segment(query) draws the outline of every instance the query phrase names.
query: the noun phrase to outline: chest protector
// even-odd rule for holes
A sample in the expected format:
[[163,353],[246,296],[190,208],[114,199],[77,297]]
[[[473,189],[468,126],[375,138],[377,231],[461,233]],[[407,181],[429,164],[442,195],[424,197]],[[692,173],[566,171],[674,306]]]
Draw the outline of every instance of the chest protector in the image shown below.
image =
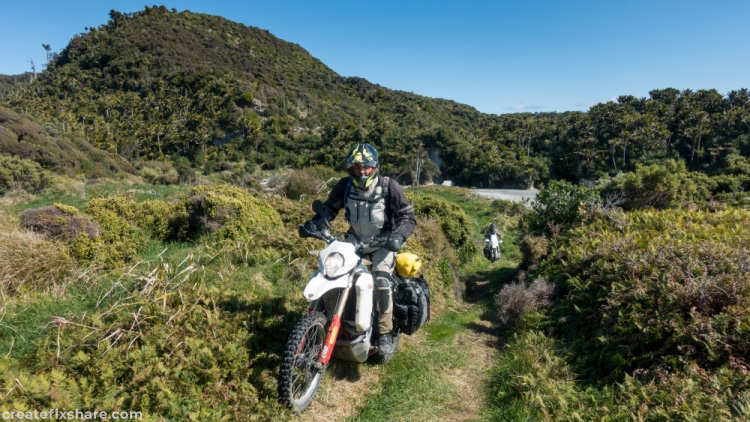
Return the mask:
[[346,195],[345,211],[345,215],[354,233],[362,240],[367,240],[376,235],[379,234],[387,221],[387,209],[386,198],[388,194],[388,179],[382,176],[377,183],[373,183],[368,189],[363,190],[350,186]]

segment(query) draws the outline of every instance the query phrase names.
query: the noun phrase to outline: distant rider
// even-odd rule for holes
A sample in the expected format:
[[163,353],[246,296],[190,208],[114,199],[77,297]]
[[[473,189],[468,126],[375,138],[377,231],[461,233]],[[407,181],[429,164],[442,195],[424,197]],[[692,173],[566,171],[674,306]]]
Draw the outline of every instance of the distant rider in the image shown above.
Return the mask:
[[485,255],[489,260],[491,255],[492,249],[496,247],[499,253],[499,243],[502,242],[500,233],[495,224],[491,223],[485,235],[485,242],[487,243],[485,247]]
[[363,242],[371,242],[375,239],[385,246],[363,250],[370,256],[376,287],[375,297],[376,309],[379,314],[378,323],[378,346],[383,354],[393,353],[393,343],[391,335],[393,328],[393,303],[390,285],[390,278],[395,266],[395,255],[416,226],[416,219],[412,208],[406,198],[402,187],[393,179],[378,175],[378,154],[375,148],[365,142],[354,146],[350,151],[347,158],[348,177],[342,178],[333,188],[324,206],[327,215],[318,215],[304,224],[306,229],[313,231],[323,225],[322,219],[333,220],[341,209],[345,207],[345,216],[350,225],[347,240],[353,241],[352,237]]

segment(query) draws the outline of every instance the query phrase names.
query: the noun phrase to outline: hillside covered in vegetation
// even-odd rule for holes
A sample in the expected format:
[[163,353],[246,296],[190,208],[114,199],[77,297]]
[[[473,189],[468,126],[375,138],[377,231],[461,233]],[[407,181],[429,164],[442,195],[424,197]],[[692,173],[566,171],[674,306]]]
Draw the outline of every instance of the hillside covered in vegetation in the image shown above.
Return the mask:
[[[145,420],[290,420],[293,416],[279,403],[275,380],[286,337],[306,306],[299,292],[316,265],[306,251],[321,245],[297,236],[297,227],[312,216],[311,201],[324,197],[343,174],[343,158],[354,142],[371,142],[381,153],[382,172],[406,184],[417,181],[416,158],[421,158],[420,182],[448,179],[473,186],[541,186],[535,202],[524,204],[484,200],[464,188],[412,187],[406,191],[419,223],[404,249],[420,256],[432,292],[433,320],[383,368],[334,362],[323,383],[330,404],[342,394],[357,398],[339,407],[353,420],[382,420],[385,407],[393,419],[454,420],[465,409],[453,394],[460,381],[488,393],[471,404],[488,420],[746,420],[750,410],[750,91],[654,89],[645,99],[625,95],[584,112],[487,115],[459,103],[390,90],[357,77],[342,77],[300,48],[265,31],[213,16],[149,7],[137,13],[111,12],[109,22],[78,35],[38,73],[0,77],[0,392],[0,411],[62,408],[141,411]],[[479,254],[484,229],[492,221],[503,231],[503,259],[490,265]],[[484,368],[472,368],[471,348],[479,336],[495,336],[496,357],[485,353]],[[473,287],[482,283],[495,300],[474,304]],[[353,385],[353,378],[382,374],[382,382]],[[346,229],[339,217],[333,228]]]
[[[267,31],[211,16],[152,7],[136,13],[111,12],[108,23],[75,36],[33,81],[6,77],[1,82],[2,102],[15,111],[56,125],[62,133],[76,133],[94,146],[133,160],[174,160],[185,156],[195,168],[210,172],[222,162],[246,162],[269,169],[285,166],[296,168],[319,165],[339,168],[350,144],[367,140],[382,151],[384,171],[408,185],[416,178],[416,157],[421,157],[420,182],[449,179],[471,186],[528,186],[551,179],[592,180],[668,159],[686,161],[688,169],[713,175],[734,174],[732,160],[750,156],[750,92],[742,87],[724,95],[713,90],[681,91],[671,88],[651,90],[649,98],[635,98],[625,93],[614,102],[596,105],[586,112],[499,115],[485,115],[463,104],[391,90],[356,77],[342,77],[295,44],[278,39]],[[718,186],[716,193],[732,187]]]

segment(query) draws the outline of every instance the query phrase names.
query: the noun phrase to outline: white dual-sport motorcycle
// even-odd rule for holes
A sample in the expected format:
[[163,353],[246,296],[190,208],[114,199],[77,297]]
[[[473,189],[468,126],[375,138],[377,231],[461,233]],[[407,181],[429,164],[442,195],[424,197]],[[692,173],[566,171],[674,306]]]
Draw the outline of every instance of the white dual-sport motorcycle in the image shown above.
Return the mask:
[[497,234],[492,233],[487,236],[484,240],[486,244],[484,250],[485,256],[493,263],[499,259],[500,255],[500,245],[499,245],[502,241]]
[[[309,303],[307,312],[294,327],[284,350],[278,380],[279,399],[295,412],[300,413],[311,403],[321,383],[323,375],[332,357],[349,361],[364,362],[370,359],[377,363],[384,363],[391,359],[398,345],[400,334],[398,327],[392,332],[393,352],[388,354],[382,353],[376,344],[378,326],[373,297],[374,285],[373,277],[366,267],[370,262],[362,257],[362,251],[384,245],[372,243],[351,243],[342,240],[342,234],[331,235],[329,222],[324,220],[326,227],[316,232],[300,229],[300,236],[317,238],[325,241],[328,246],[319,252],[310,251],[318,255],[319,270],[313,274],[303,292],[304,297]],[[324,215],[321,201],[315,201],[312,208],[319,215]]]

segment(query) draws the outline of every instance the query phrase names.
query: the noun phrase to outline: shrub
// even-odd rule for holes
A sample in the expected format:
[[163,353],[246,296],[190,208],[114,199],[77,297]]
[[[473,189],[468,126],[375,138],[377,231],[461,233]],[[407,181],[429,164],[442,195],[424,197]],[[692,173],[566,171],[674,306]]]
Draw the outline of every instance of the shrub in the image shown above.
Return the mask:
[[196,178],[196,172],[192,167],[189,161],[184,157],[180,157],[175,160],[174,166],[177,173],[179,183],[189,184],[194,182]]
[[80,234],[84,234],[92,238],[99,236],[99,228],[93,223],[89,217],[79,214],[77,208],[56,204],[56,206],[51,206],[35,209],[28,209],[21,213],[20,220],[22,227],[45,235],[52,239],[69,241],[75,238]]
[[416,215],[429,219],[433,219],[439,222],[441,228],[452,245],[456,247],[460,262],[463,263],[469,262],[478,249],[475,243],[471,242],[471,223],[463,210],[457,205],[432,195],[419,195],[407,194],[407,198],[412,205]]
[[554,286],[542,278],[538,278],[527,286],[523,281],[505,285],[494,299],[497,310],[498,319],[502,324],[507,325],[511,324],[524,314],[533,310],[545,308],[551,304],[550,299],[554,290]]
[[91,217],[94,222],[98,224],[101,230],[100,236],[94,242],[88,237],[79,236],[74,239],[71,248],[78,260],[89,261],[106,268],[116,268],[131,260],[146,242],[146,236],[144,232],[139,231],[138,227],[130,223],[122,216],[113,210],[113,203],[122,200],[117,198],[109,199],[93,199],[87,203],[84,212]]
[[625,225],[612,224],[609,220],[600,219],[570,232],[563,243],[541,265],[540,274],[557,284],[562,298],[552,309],[552,318],[560,332],[565,333],[587,376],[599,379],[620,379],[624,374],[639,370],[653,371],[662,368],[682,369],[693,363],[708,371],[723,367],[750,368],[750,332],[746,329],[750,324],[750,276],[746,269],[750,252],[750,210],[727,209],[715,212],[687,211],[642,211],[626,214]]
[[565,181],[551,180],[548,186],[542,188],[531,206],[531,210],[521,220],[521,228],[522,232],[536,235],[543,234],[554,236],[571,228],[581,223],[588,210],[592,209],[601,202],[599,195],[595,189],[577,185]]
[[144,167],[139,170],[140,176],[145,182],[153,184],[157,177],[158,177],[162,174],[160,170],[154,168],[148,167]]
[[315,197],[321,194],[327,187],[325,182],[316,177],[313,173],[307,170],[296,170],[289,174],[288,182],[284,187],[284,193],[287,198],[297,200],[307,197]]
[[528,266],[537,265],[548,255],[549,241],[546,236],[541,236],[525,235],[522,239],[519,245],[519,248],[522,254],[522,265]]
[[186,215],[181,205],[160,200],[149,200],[137,202],[122,196],[103,198],[90,201],[87,205],[87,212],[111,211],[124,219],[127,223],[140,230],[149,236],[159,240],[167,240],[175,237],[175,227],[178,221]]
[[74,273],[75,265],[65,248],[62,248],[57,244],[46,239],[41,235],[29,230],[21,230],[14,219],[0,212],[0,292],[11,294],[21,291],[48,291],[63,287],[66,279]]
[[503,419],[514,420],[597,421],[641,420],[646,421],[719,421],[724,422],[745,420],[750,404],[747,388],[750,378],[748,374],[724,369],[717,371],[716,376],[707,378],[702,370],[692,365],[683,372],[663,372],[646,376],[625,376],[623,381],[594,388],[575,382],[579,377],[567,363],[563,345],[539,332],[530,330],[514,334],[501,356],[492,383],[492,404]]
[[329,189],[333,187],[343,176],[341,172],[333,169],[333,168],[325,166],[316,165],[311,167],[306,168],[305,170],[311,173],[318,179],[322,181],[326,184]]
[[750,183],[747,183],[750,177],[742,175],[722,174],[711,178],[715,186],[715,192],[720,193],[731,193],[738,192],[745,189],[746,185],[750,189]]
[[288,333],[299,314],[288,312],[286,299],[259,302],[247,291],[233,290],[231,294],[204,283],[205,273],[194,261],[188,259],[174,266],[160,261],[148,268],[135,268],[136,274],[124,274],[124,283],[133,288],[118,294],[114,303],[76,316],[74,321],[59,317],[52,318],[48,332],[34,353],[24,359],[24,367],[0,355],[0,386],[6,394],[3,400],[4,409],[35,409],[39,407],[116,409],[117,403],[124,409],[143,412],[144,420],[186,420],[190,414],[195,420],[281,420],[286,418],[282,404],[262,398],[272,394],[275,362],[279,360]]
[[193,189],[190,197],[183,204],[188,215],[187,221],[189,225],[188,233],[193,235],[210,234],[210,242],[233,261],[253,264],[266,262],[278,258],[282,251],[273,246],[284,237],[283,224],[278,212],[265,202],[254,197],[244,190],[230,186],[198,186]]
[[523,203],[510,201],[508,200],[496,199],[491,202],[491,208],[494,212],[502,214],[509,216],[521,216],[525,214],[529,211]]
[[38,192],[44,189],[50,185],[52,181],[50,173],[42,168],[37,162],[12,156],[0,155],[0,194],[13,190],[22,189],[31,192]]
[[163,185],[175,185],[179,183],[179,178],[177,174],[173,173],[164,173],[166,174],[161,174],[156,177],[153,181],[154,184]]
[[598,187],[603,196],[623,194],[625,198],[622,204],[623,209],[631,210],[646,207],[652,207],[661,209],[673,207],[681,201],[704,202],[710,199],[711,194],[716,188],[716,179],[699,172],[688,172],[684,161],[678,160],[668,160],[661,164],[654,164],[646,166],[637,164],[635,172],[622,173],[612,178],[606,178],[601,181]]

